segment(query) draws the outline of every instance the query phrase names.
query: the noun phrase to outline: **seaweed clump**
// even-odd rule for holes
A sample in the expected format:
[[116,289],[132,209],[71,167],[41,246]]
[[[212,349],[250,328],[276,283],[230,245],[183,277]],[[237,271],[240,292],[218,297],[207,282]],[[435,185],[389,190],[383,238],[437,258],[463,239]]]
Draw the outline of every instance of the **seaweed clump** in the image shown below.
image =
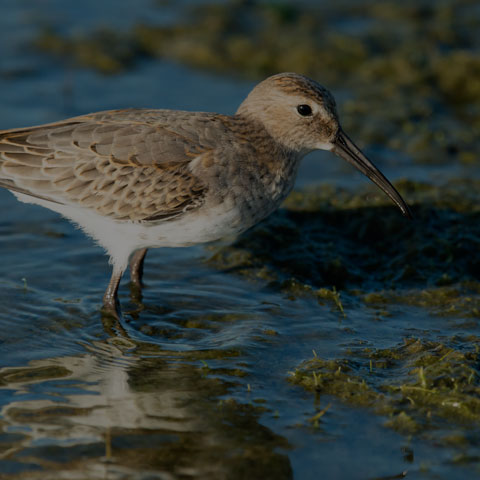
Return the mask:
[[459,425],[480,424],[480,380],[478,366],[480,351],[480,339],[472,336],[467,338],[452,337],[444,342],[427,341],[416,338],[406,338],[402,344],[386,349],[363,348],[347,352],[347,357],[339,360],[324,360],[316,356],[304,362],[291,374],[290,381],[318,394],[333,397],[356,407],[367,407],[384,417],[386,426],[406,434],[427,434],[448,425],[453,428]]
[[137,44],[131,41],[131,38],[108,28],[101,28],[85,36],[78,34],[70,36],[62,36],[52,28],[46,28],[37,39],[35,44],[38,49],[49,52],[68,62],[73,62],[96,70],[104,74],[115,74],[131,67],[140,53]]

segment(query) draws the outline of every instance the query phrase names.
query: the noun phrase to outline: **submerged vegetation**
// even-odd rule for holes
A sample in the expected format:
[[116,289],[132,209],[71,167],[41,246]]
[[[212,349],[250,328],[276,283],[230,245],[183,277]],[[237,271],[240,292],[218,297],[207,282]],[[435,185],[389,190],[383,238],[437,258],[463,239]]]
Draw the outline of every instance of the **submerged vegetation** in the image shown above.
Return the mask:
[[480,381],[478,369],[480,339],[476,337],[461,338],[453,337],[441,343],[412,338],[405,339],[403,343],[387,349],[361,348],[349,351],[346,358],[328,361],[315,357],[301,364],[291,375],[291,381],[319,394],[336,397],[347,403],[357,407],[369,407],[386,418],[385,425],[403,433],[411,434],[420,433],[427,435],[443,426],[444,420],[453,425],[480,425]]

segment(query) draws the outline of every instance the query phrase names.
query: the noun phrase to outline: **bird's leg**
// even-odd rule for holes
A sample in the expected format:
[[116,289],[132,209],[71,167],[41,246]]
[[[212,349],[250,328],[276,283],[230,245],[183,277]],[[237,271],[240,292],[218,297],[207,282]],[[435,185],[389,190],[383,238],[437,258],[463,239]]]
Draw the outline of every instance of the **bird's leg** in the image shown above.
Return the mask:
[[102,312],[112,316],[117,319],[119,318],[120,314],[120,308],[117,294],[119,285],[123,272],[123,270],[114,267],[109,284],[107,288],[103,297],[103,305]]
[[142,248],[144,249],[137,250],[132,256],[129,263],[130,269],[130,274],[131,282],[136,288],[141,289],[142,285],[142,280],[144,260],[147,252],[147,248]]
[[144,260],[147,252],[147,248],[142,248],[144,249],[137,250],[132,256],[129,263],[130,269],[130,276],[131,280],[130,285],[131,298],[134,303],[141,305],[142,297],[142,287],[143,285],[142,280]]

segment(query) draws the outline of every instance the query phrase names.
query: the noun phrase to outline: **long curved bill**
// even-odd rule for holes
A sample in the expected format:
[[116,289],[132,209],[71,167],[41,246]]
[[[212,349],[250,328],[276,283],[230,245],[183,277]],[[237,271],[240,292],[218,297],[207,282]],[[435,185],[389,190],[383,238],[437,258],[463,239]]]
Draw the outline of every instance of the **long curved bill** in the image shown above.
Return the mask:
[[340,128],[336,139],[333,143],[334,147],[331,151],[344,159],[353,165],[371,180],[387,194],[390,198],[400,209],[403,215],[409,218],[413,218],[411,212],[408,206],[399,193],[382,173],[378,169],[374,164],[370,162],[367,158],[346,134]]

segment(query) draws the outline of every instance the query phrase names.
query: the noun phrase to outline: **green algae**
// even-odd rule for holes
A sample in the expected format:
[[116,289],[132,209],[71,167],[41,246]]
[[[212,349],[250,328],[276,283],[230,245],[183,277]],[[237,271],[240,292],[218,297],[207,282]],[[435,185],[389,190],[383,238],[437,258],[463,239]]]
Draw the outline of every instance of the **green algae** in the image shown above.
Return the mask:
[[330,301],[334,303],[343,316],[346,317],[345,311],[342,302],[340,298],[340,294],[334,286],[332,289],[322,288],[319,289],[314,292],[318,299],[325,299]]
[[347,361],[337,360],[324,360],[318,357],[314,358],[300,365],[297,370],[293,373],[291,379],[293,382],[301,385],[308,390],[312,390],[322,394],[335,396],[342,400],[356,405],[365,407],[374,405],[383,395],[370,388],[364,380],[353,374],[353,370]]
[[[470,336],[464,339],[453,337],[441,342],[427,341],[416,338],[408,338],[401,344],[385,349],[363,348],[347,351],[347,357],[335,360],[325,360],[316,356],[304,362],[291,374],[290,381],[318,394],[332,397],[356,407],[368,408],[385,418],[384,425],[404,434],[425,434],[445,427],[445,420],[450,427],[457,425],[480,425],[480,378],[478,368],[480,341],[477,337]],[[445,438],[445,444],[466,442],[464,437],[459,439],[454,435]]]
[[480,318],[480,283],[473,283],[469,283],[456,285],[455,287],[443,287],[427,288],[420,290],[408,290],[401,292],[392,291],[384,292],[372,292],[365,295],[364,298],[366,304],[375,306],[393,304],[401,304],[414,306],[429,309],[431,313],[442,316],[451,316]]
[[44,30],[37,39],[35,44],[38,49],[49,52],[69,62],[74,62],[80,65],[89,67],[105,74],[112,74],[121,72],[133,64],[134,60],[139,52],[129,38],[119,33],[106,28],[99,29],[85,36],[81,36],[77,35],[70,38],[63,37],[50,28]]

